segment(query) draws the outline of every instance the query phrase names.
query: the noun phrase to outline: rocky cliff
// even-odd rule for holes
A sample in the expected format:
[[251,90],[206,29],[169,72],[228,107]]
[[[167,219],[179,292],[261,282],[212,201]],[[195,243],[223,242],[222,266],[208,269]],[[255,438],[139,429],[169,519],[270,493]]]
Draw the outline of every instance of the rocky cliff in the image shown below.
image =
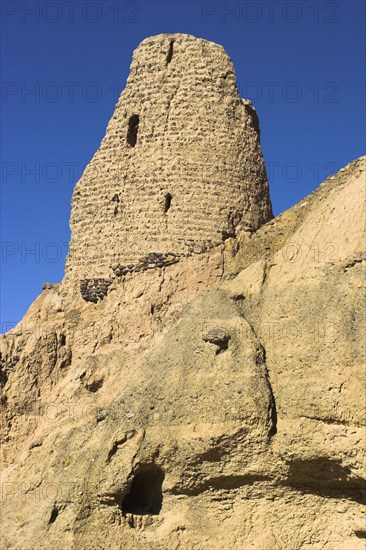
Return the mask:
[[243,229],[214,246],[172,259],[145,258],[154,267],[111,277],[106,294],[90,302],[67,279],[59,285],[47,285],[18,326],[2,337],[1,371],[2,391],[2,547],[12,549],[142,549],[333,550],[364,550],[366,529],[363,519],[365,473],[363,469],[364,438],[364,285],[365,158],[360,158],[323,183],[315,193],[250,235]]

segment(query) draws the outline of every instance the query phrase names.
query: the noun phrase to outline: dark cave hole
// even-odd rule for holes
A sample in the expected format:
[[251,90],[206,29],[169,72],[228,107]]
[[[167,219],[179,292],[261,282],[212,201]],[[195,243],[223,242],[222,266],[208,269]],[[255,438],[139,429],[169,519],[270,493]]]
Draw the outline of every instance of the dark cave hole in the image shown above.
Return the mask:
[[173,55],[174,40],[171,40],[169,44],[169,48],[166,59],[166,65],[167,65],[171,62]]
[[96,379],[98,380],[94,380],[85,384],[86,389],[90,392],[93,393],[97,392],[103,385],[104,379]]
[[127,143],[132,147],[136,146],[139,121],[139,116],[137,115],[132,115],[129,120],[128,125],[127,139]]
[[234,228],[233,228],[226,230],[222,230],[222,240],[224,241],[230,238],[236,238],[236,233]]
[[57,507],[53,507],[50,517],[50,518],[48,523],[51,524],[55,522],[57,518],[59,513]]
[[162,486],[164,479],[164,475],[163,471],[158,465],[151,464],[141,466],[134,476],[129,493],[124,498],[122,502],[121,508],[124,515],[128,513],[138,515],[158,515],[161,511],[163,499],[162,490]]
[[172,199],[172,195],[169,193],[168,192],[165,196],[164,213],[167,213],[171,206]]
[[229,349],[229,344],[230,336],[225,336],[225,337],[221,339],[214,343],[218,346],[218,347],[216,351],[216,355],[220,354],[224,352]]

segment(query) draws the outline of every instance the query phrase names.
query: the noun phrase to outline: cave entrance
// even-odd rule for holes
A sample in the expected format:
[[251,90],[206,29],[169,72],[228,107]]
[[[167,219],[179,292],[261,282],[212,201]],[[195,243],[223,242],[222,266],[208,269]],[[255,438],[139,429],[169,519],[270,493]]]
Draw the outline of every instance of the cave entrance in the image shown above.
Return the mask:
[[164,472],[159,466],[152,464],[140,466],[133,479],[130,490],[123,500],[121,507],[123,514],[131,513],[137,515],[158,515],[162,507],[163,496],[162,493],[162,486],[164,479]]
[[127,143],[132,147],[134,147],[137,141],[137,137],[139,121],[139,116],[137,115],[132,115],[129,120],[128,125],[127,139]]

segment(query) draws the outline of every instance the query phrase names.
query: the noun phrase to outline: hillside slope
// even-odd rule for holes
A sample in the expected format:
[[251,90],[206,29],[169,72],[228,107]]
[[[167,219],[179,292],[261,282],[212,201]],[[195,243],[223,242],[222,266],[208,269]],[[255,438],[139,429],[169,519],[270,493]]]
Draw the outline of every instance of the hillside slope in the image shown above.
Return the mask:
[[2,547],[23,549],[223,549],[270,550],[300,549],[355,550],[365,548],[366,529],[361,517],[364,498],[364,376],[365,157],[353,162],[322,184],[317,191],[243,241],[231,239],[204,254],[189,257],[170,267],[130,275],[122,282],[114,282],[106,299],[94,305],[64,293],[61,285],[47,288],[30,308],[21,324],[2,338],[2,526]]

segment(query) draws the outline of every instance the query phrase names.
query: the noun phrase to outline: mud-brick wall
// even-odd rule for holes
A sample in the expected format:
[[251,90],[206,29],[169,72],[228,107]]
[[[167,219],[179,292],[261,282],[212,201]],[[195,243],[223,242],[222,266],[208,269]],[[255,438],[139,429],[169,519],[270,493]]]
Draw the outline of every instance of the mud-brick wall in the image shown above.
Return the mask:
[[66,279],[110,277],[112,264],[135,264],[140,256],[155,251],[172,251],[179,254],[207,240],[220,241],[235,234],[240,228],[250,231],[255,230],[272,216],[267,180],[259,141],[257,121],[252,109],[241,100],[237,89],[235,72],[231,61],[222,46],[187,35],[160,35],[144,40],[134,53],[129,79],[119,100],[100,147],[75,188],[72,201],[71,227],[72,235],[66,269]]

